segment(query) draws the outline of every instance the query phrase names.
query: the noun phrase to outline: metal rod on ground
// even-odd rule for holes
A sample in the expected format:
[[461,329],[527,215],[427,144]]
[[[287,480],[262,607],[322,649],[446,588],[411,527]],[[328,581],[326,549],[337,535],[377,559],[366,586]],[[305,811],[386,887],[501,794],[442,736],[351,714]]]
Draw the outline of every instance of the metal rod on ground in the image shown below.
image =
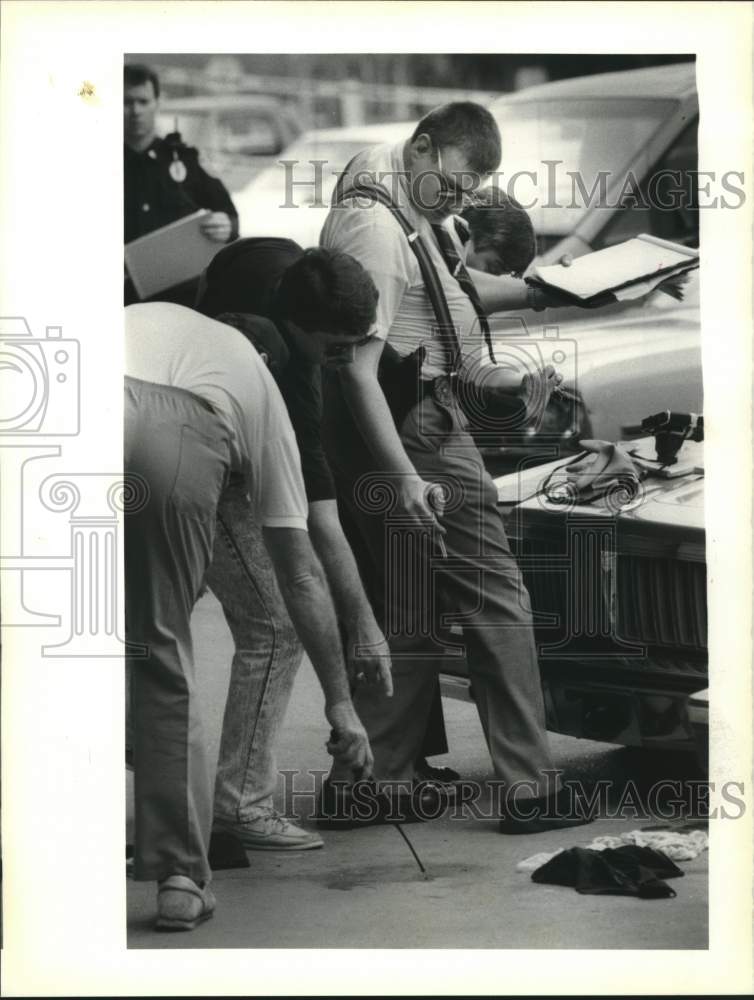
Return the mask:
[[[408,846],[420,870],[425,878],[429,878],[428,874],[409,838],[399,822],[394,820],[387,820],[396,829]],[[441,555],[446,558],[447,554],[442,537],[438,535]],[[343,647],[345,662],[348,663],[348,651],[344,638],[343,640]],[[336,742],[337,738],[337,734],[335,730],[331,730],[330,738],[332,742]],[[350,694],[353,699],[355,686],[352,682],[349,686]],[[354,774],[354,779],[359,780],[361,776]],[[366,779],[375,787],[373,779]]]
[[408,846],[420,870],[426,878],[427,876],[427,872],[419,857],[408,836],[400,823],[396,821],[391,821],[391,823],[403,838]]

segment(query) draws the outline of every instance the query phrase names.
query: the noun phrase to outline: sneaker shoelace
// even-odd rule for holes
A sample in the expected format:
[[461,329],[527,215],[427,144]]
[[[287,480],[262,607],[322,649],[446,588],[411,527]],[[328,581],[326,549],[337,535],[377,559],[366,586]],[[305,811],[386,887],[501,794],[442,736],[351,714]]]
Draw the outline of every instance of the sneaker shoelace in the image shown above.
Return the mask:
[[268,833],[277,830],[282,833],[287,832],[291,825],[290,821],[276,810],[271,808],[269,812],[263,813],[254,818],[253,822],[261,821],[266,832]]

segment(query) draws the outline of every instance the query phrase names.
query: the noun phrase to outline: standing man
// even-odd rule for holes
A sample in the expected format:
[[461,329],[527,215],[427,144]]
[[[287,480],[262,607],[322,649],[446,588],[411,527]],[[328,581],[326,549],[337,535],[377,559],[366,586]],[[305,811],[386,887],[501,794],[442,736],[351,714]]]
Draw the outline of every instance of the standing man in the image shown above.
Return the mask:
[[[308,528],[311,542],[324,569],[346,651],[346,661],[351,685],[370,697],[379,692],[391,695],[390,652],[376,621],[338,517],[335,487],[321,441],[322,400],[321,369],[339,370],[352,362],[356,344],[363,342],[374,326],[377,292],[366,270],[347,253],[316,248],[304,251],[291,240],[276,238],[243,239],[220,251],[202,277],[197,309],[239,329],[265,356],[285,402],[299,449],[308,504]],[[243,489],[229,488],[220,500],[218,532],[207,582],[223,608],[235,645],[215,786],[214,829],[235,835],[246,849],[304,850],[323,846],[321,838],[276,812],[271,804],[278,774],[274,756],[275,741],[282,726],[300,656],[300,647],[276,585],[272,566],[255,523],[246,512],[248,504]],[[259,629],[257,609],[261,601],[269,612],[269,627]]]
[[248,512],[259,525],[286,607],[317,673],[325,698],[325,713],[333,732],[327,747],[349,772],[369,776],[373,761],[366,733],[354,710],[334,612],[325,577],[307,534],[307,508],[296,443],[282,400],[262,360],[239,332],[177,305],[156,302],[127,308],[124,467],[132,502],[125,524],[126,629],[131,649],[130,661],[135,783],[135,879],[158,882],[158,928],[187,931],[212,914],[214,906],[207,852],[212,812],[212,790],[196,690],[190,619],[212,557],[219,497],[228,482],[241,478],[250,499]]
[[[426,116],[404,143],[373,147],[356,156],[337,186],[346,201],[331,209],[322,232],[321,245],[351,253],[369,271],[379,291],[376,328],[367,343],[357,347],[355,362],[339,372],[333,405],[326,417],[326,443],[343,501],[347,503],[372,557],[372,571],[380,574],[388,605],[395,593],[383,580],[389,570],[384,547],[386,519],[359,496],[358,479],[364,471],[381,476],[394,497],[393,513],[410,529],[441,534],[448,559],[445,568],[435,559],[436,586],[428,593],[416,587],[402,622],[420,622],[430,600],[461,624],[475,700],[497,779],[518,795],[506,797],[501,817],[501,832],[528,833],[583,822],[569,812],[567,791],[554,781],[528,596],[506,538],[497,504],[497,494],[448,382],[447,355],[412,247],[388,208],[360,196],[346,197],[354,178],[383,184],[423,240],[433,258],[459,339],[466,350],[479,327],[473,300],[447,264],[441,223],[462,209],[467,193],[479,187],[500,164],[501,139],[493,117],[480,105],[464,102],[442,106]],[[368,702],[357,694],[355,704],[371,738],[377,780],[412,781],[430,706],[436,665],[432,663],[433,641],[415,628],[406,627],[390,636],[395,690],[394,699]],[[378,366],[386,341],[403,356],[425,347],[418,399],[397,429],[378,378]],[[514,278],[473,272],[481,312],[545,305],[532,300],[528,286]],[[550,366],[533,378],[513,380],[500,368],[500,386],[526,406],[546,399],[560,378]],[[321,802],[322,822],[348,811],[334,782],[347,779],[346,771],[336,762]],[[428,502],[428,489],[436,482],[450,484],[454,501],[438,516]]]
[[[155,128],[155,119],[159,107],[160,85],[156,74],[149,66],[131,64],[124,66],[124,239],[126,243],[204,208],[212,213],[204,218],[200,227],[205,236],[218,244],[228,243],[238,236],[238,215],[229,194],[220,180],[207,174],[200,165],[197,149],[184,145],[178,132],[158,139]],[[160,293],[160,299],[192,306],[196,292],[196,280],[191,280]],[[139,299],[129,278],[125,290],[126,305]]]

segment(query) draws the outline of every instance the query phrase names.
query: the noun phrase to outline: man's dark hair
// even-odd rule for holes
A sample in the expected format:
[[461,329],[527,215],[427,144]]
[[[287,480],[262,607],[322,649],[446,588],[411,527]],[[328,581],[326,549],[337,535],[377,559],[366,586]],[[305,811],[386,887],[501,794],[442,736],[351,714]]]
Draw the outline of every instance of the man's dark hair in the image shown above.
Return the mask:
[[159,98],[160,92],[159,78],[156,72],[148,66],[144,64],[128,64],[124,66],[124,72],[123,76],[124,88],[129,87],[140,86],[150,82],[153,86],[155,98]]
[[357,339],[366,336],[375,321],[378,292],[370,275],[355,258],[344,252],[320,248],[311,248],[303,252],[302,256],[284,271],[275,294],[276,313],[290,320],[307,332],[322,331],[351,337]]
[[435,108],[422,118],[411,137],[411,142],[422,134],[428,134],[436,147],[454,146],[462,151],[468,162],[470,169],[484,176],[498,169],[501,158],[501,139],[499,129],[491,113],[481,105],[467,101],[449,103]]
[[468,225],[470,235],[473,239],[475,251],[495,251],[500,268],[495,268],[492,273],[522,275],[536,255],[537,249],[535,232],[529,215],[521,205],[500,188],[492,186],[475,192],[475,204],[464,209],[460,215]]

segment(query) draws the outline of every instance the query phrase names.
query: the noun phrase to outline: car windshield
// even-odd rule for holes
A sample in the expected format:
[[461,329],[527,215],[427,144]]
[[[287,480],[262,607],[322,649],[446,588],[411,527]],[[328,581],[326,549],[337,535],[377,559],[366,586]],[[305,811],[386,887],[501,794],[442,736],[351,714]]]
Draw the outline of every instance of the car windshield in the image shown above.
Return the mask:
[[[515,103],[498,102],[491,108],[501,132],[503,151],[501,170],[495,183],[522,202],[528,210],[538,235],[564,236],[574,229],[590,204],[595,203],[599,193],[599,173],[608,173],[608,183],[623,175],[632,161],[677,105],[672,100],[636,100],[612,99],[547,100]],[[596,184],[596,193],[589,197]]]
[[[274,204],[282,204],[285,199],[285,189],[286,169],[280,161],[295,161],[291,176],[294,183],[293,196],[298,205],[311,204],[316,199],[328,204],[338,175],[353,156],[365,148],[376,143],[363,140],[325,140],[307,139],[306,141],[294,143],[285,150],[279,161],[262,172],[253,184],[254,195],[271,196],[279,200]],[[320,179],[321,193],[316,189],[317,173]],[[311,160],[324,162],[320,168],[312,164]]]

